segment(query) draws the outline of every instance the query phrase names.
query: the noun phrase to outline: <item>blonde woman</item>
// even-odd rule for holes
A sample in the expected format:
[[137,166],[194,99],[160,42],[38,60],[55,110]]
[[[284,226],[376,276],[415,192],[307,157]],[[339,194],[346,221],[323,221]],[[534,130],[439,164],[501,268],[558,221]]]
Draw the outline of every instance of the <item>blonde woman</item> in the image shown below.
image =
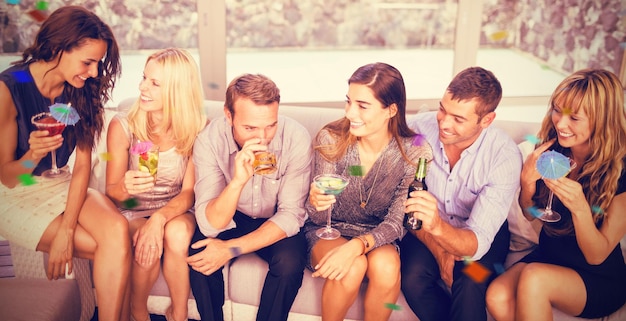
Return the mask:
[[[195,219],[192,210],[194,202],[193,188],[195,180],[194,167],[190,156],[196,136],[206,123],[202,108],[203,97],[197,64],[186,50],[169,48],[159,51],[148,57],[139,87],[140,97],[132,106],[127,115],[117,115],[110,124],[107,138],[110,160],[107,165],[106,192],[118,205],[122,214],[128,218],[134,251],[131,279],[131,320],[149,320],[147,301],[151,289],[159,274],[161,257],[163,256],[163,274],[168,286],[172,302],[166,313],[167,320],[187,320],[187,301],[190,291],[188,266],[186,260],[189,246],[195,227]],[[146,144],[159,146],[157,174],[139,170],[137,148]]]
[[[498,320],[552,320],[552,306],[569,315],[585,318],[599,318],[617,311],[626,301],[626,267],[619,242],[626,232],[626,148],[626,117],[622,84],[614,74],[604,70],[589,69],[579,71],[569,76],[557,87],[552,96],[549,109],[544,119],[539,135],[543,142],[526,160],[521,173],[521,191],[519,201],[527,220],[535,219],[531,209],[546,207],[549,190],[554,192],[553,208],[563,217],[556,223],[544,223],[537,248],[492,282],[487,293],[487,305],[492,316]],[[554,180],[541,178],[536,169],[536,163],[539,156],[548,149],[560,152],[574,160],[577,166],[565,177]]]

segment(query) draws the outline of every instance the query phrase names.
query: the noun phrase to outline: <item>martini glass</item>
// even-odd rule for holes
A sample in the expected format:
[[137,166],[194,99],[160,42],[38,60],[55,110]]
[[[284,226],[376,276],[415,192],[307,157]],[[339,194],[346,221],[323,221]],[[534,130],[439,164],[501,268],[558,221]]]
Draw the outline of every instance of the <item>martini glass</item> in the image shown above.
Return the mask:
[[[546,208],[542,209],[538,209],[538,214],[537,218],[545,222],[557,222],[561,219],[561,215],[557,212],[552,209],[552,205],[554,194],[552,190],[550,191]],[[547,178],[557,179],[561,177],[567,176],[571,170],[572,170],[576,167],[576,163],[572,159],[568,159],[569,161],[569,166],[567,170],[563,175],[556,177],[552,176]],[[555,160],[550,160],[553,162]]]
[[[338,195],[343,192],[349,181],[347,178],[340,175],[332,174],[322,174],[314,177],[315,186],[326,194]],[[333,206],[332,203],[328,210],[327,221],[326,226],[321,228],[316,231],[316,235],[321,239],[330,240],[336,239],[342,234],[336,229],[331,227],[331,215]]]
[[[38,130],[46,130],[49,132],[48,136],[54,136],[62,133],[66,126],[63,122],[59,122],[48,112],[44,112],[33,116],[31,119],[32,124],[36,126]],[[52,161],[51,168],[43,172],[41,176],[49,178],[57,178],[66,177],[69,175],[69,171],[66,169],[59,169],[57,166],[56,155],[56,151],[52,149],[51,153],[51,157]]]

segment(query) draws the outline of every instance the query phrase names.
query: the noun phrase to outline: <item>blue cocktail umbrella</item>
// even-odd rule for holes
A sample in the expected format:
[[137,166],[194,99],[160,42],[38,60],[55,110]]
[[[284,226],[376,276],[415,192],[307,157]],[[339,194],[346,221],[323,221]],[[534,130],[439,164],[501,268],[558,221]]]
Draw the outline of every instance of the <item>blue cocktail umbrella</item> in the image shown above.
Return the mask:
[[568,174],[571,168],[570,165],[570,159],[562,154],[558,152],[554,151],[546,151],[539,156],[536,163],[536,168],[543,178],[553,179],[557,179],[564,176]]
[[57,121],[65,124],[66,125],[73,125],[77,123],[80,119],[79,115],[75,108],[72,107],[70,103],[66,104],[60,103],[55,103],[49,107],[50,113]]

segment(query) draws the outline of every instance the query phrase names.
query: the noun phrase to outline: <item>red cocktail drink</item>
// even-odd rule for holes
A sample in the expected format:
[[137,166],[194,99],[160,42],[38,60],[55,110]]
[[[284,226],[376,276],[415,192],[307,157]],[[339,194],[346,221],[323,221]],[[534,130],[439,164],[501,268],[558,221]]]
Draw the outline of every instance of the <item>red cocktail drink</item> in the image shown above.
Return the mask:
[[[48,112],[44,112],[33,116],[31,119],[32,124],[36,126],[38,130],[44,130],[48,131],[48,136],[54,136],[62,133],[67,124],[58,121]],[[51,150],[51,169],[47,170],[42,173],[42,176],[50,178],[55,178],[66,177],[69,175],[69,171],[65,169],[59,169],[57,166],[56,155],[55,150]]]
[[54,136],[59,134],[62,133],[66,125],[57,121],[57,120],[50,116],[44,116],[44,117],[38,120],[35,124],[39,130],[47,130],[49,133],[48,137],[49,136]]

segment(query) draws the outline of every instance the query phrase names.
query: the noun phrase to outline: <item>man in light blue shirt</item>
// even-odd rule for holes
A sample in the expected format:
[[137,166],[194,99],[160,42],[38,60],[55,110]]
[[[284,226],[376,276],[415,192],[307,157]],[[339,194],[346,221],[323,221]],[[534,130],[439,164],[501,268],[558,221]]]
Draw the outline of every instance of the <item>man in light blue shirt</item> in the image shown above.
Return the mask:
[[[495,110],[500,101],[502,93],[501,85],[492,72],[479,67],[472,67],[461,72],[452,80],[439,104],[439,111],[420,114],[408,123],[411,128],[424,136],[433,148],[433,159],[429,165],[426,181],[429,190],[413,192],[405,204],[407,212],[423,222],[422,229],[409,232],[401,242],[401,252],[402,290],[409,305],[421,321],[464,320],[486,321],[485,295],[488,284],[496,274],[497,266],[503,264],[508,252],[510,235],[506,218],[519,186],[522,157],[516,145],[506,133],[490,125],[496,116]],[[463,270],[469,264],[479,264],[472,267],[492,274],[487,278],[483,278],[472,270]],[[441,286],[441,279],[450,291]]]
[[[199,135],[194,145],[193,158],[196,169],[196,183],[194,189],[196,198],[195,211],[198,228],[193,238],[188,261],[191,267],[190,276],[191,285],[202,320],[223,320],[224,288],[222,268],[229,260],[239,255],[254,252],[269,264],[269,269],[261,295],[257,320],[286,320],[290,309],[301,285],[306,261],[306,241],[299,231],[306,218],[304,203],[308,196],[312,160],[311,139],[307,130],[293,119],[278,115],[280,97],[279,90],[273,81],[262,75],[245,74],[233,80],[227,88],[224,110],[225,116],[213,120]],[[254,173],[255,154],[262,151],[270,151],[276,155],[276,171],[264,174]]]

